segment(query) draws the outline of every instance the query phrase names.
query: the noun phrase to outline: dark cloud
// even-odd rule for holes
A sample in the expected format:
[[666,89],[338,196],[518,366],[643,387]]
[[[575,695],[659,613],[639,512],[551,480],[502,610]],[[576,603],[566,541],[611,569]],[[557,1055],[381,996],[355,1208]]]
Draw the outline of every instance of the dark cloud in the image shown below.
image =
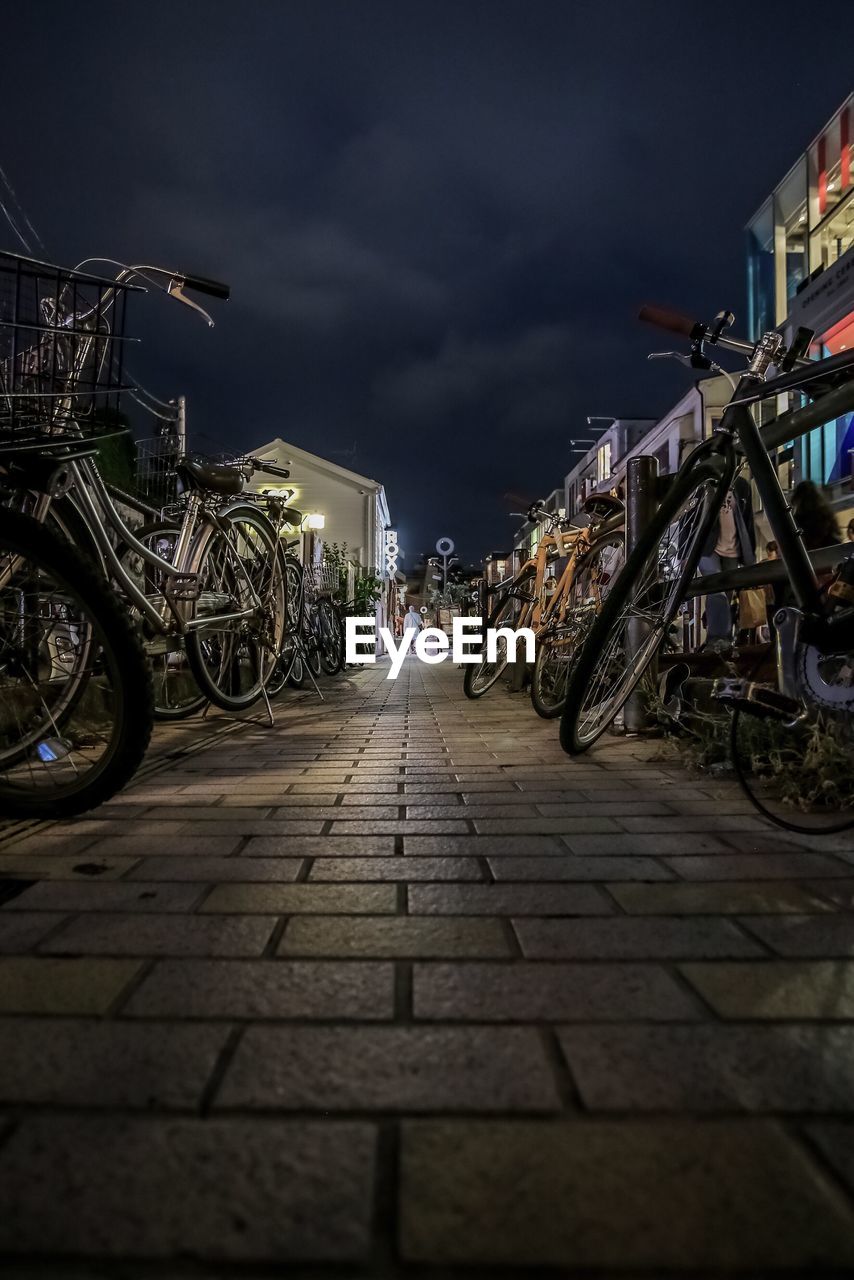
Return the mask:
[[210,334],[179,308],[146,298],[135,322],[146,342],[138,360],[154,391],[189,396],[191,427],[239,447],[281,435],[382,479],[409,553],[449,533],[470,556],[506,540],[505,491],[548,492],[569,466],[568,441],[590,414],[655,414],[686,387],[681,373],[645,365],[649,340],[633,322],[640,301],[671,301],[706,316],[725,304],[744,314],[743,224],[850,88],[849,44],[828,34],[816,58],[798,52],[813,35],[800,3],[693,7],[661,0],[645,5],[469,0],[465,3],[326,0],[280,4],[177,0],[82,0],[74,6],[33,0],[4,19],[4,96],[18,111],[5,131],[0,159],[55,257],[71,261],[90,253],[172,263],[231,281],[234,297]]

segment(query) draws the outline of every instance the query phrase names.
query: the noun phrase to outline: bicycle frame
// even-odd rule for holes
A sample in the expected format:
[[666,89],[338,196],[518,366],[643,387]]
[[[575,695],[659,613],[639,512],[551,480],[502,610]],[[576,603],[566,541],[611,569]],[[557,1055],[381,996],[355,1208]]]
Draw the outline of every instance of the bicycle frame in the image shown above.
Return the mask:
[[[197,618],[185,606],[194,602],[188,600],[172,599],[169,592],[164,592],[164,601],[159,607],[139,588],[125,568],[109,535],[109,529],[130,549],[154,569],[179,583],[191,576],[188,565],[202,510],[202,498],[196,492],[190,495],[184,515],[173,561],[166,560],[137,539],[121,517],[93,460],[87,457],[70,461],[68,472],[76,498],[96,546],[110,573],[126,596],[157,632],[164,635],[174,633],[185,635],[190,631],[251,616],[261,604],[250,578],[244,573],[243,582],[249,593],[251,608]],[[216,510],[207,509],[205,513],[232,546],[227,524]],[[44,522],[51,500],[50,495],[42,495],[36,509],[36,518]]]

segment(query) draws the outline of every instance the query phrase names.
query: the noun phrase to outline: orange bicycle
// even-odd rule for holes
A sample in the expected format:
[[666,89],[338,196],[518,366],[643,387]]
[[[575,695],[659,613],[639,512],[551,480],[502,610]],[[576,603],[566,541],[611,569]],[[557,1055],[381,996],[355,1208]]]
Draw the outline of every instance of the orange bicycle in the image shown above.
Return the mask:
[[[533,556],[526,561],[495,605],[487,621],[487,629],[529,627],[536,636],[536,655],[531,685],[532,702],[537,713],[548,719],[561,713],[574,651],[582,641],[624,559],[624,507],[620,499],[610,494],[593,494],[582,506],[591,523],[583,527],[576,526],[534,504],[526,514],[532,522],[546,521],[546,528]],[[480,698],[499,680],[511,657],[506,638],[498,636],[492,662],[483,648],[479,663],[468,666],[464,678],[464,691],[469,698]],[[558,577],[555,570],[560,560],[566,561]]]

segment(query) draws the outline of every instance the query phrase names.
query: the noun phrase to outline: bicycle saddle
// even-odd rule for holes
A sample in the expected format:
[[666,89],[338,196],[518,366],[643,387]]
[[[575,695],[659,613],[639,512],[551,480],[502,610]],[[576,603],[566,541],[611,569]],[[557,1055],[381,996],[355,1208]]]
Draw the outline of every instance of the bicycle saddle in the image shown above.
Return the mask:
[[596,493],[587,497],[582,504],[584,512],[596,519],[604,519],[622,512],[625,504],[618,498],[608,493]]
[[245,483],[245,476],[239,468],[225,464],[214,463],[198,458],[185,457],[178,462],[176,470],[185,487],[189,489],[206,489],[215,493],[228,496],[242,493]]

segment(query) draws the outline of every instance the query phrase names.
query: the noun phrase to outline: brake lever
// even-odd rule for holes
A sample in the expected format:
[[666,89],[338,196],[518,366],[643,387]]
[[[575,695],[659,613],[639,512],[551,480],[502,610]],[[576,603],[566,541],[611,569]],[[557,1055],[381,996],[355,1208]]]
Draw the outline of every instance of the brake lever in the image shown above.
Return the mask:
[[203,317],[210,328],[214,327],[215,323],[212,317],[195,300],[188,297],[183,291],[183,280],[173,277],[170,281],[166,291],[168,295],[183,303]]
[[657,352],[649,353],[647,357],[648,360],[666,359],[671,358],[676,360],[689,368],[693,367],[691,356],[675,351],[669,351],[665,352]]

